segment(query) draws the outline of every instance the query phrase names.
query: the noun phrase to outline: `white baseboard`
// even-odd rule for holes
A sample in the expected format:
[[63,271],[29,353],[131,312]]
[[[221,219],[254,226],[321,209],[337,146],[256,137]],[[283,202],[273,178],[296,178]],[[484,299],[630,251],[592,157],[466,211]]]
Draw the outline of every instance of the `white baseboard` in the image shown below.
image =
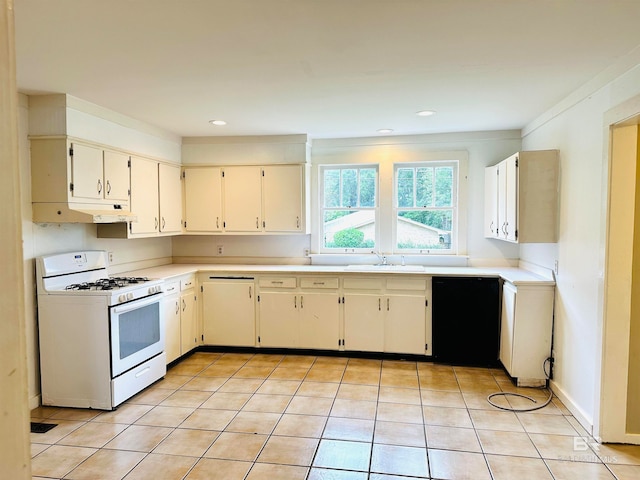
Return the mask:
[[586,431],[593,436],[593,421],[571,398],[557,383],[551,380],[550,385],[552,391],[561,401]]

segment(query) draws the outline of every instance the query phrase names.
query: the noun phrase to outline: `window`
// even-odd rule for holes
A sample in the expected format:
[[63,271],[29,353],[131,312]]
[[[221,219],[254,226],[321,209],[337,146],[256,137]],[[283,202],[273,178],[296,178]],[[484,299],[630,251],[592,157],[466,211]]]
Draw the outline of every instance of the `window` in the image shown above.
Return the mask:
[[377,239],[376,228],[378,198],[378,166],[333,166],[321,167],[320,171],[322,199],[322,248],[334,251],[352,252],[365,249],[369,251],[376,248]]
[[453,227],[456,223],[457,191],[457,162],[430,162],[417,164],[395,164],[395,171],[395,244],[394,248],[399,251],[412,251],[422,253],[449,253],[455,251],[455,232]]

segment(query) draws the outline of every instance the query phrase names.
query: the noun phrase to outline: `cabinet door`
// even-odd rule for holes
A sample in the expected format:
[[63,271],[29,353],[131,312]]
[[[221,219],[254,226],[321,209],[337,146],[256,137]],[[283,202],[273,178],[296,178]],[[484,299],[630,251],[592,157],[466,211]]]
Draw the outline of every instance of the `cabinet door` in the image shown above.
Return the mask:
[[176,359],[181,355],[181,325],[180,320],[181,316],[180,299],[178,294],[166,296],[163,300],[162,312],[164,317],[165,333],[165,351],[167,364]]
[[508,174],[506,161],[502,161],[496,166],[498,171],[498,212],[497,216],[499,225],[498,228],[498,238],[506,238],[507,208],[507,180]]
[[117,201],[128,202],[129,198],[130,180],[129,159],[129,155],[117,152],[108,151],[104,151],[104,198],[113,201]]
[[339,338],[339,312],[338,295],[335,291],[334,293],[305,293],[300,296],[299,308],[300,313],[299,324],[300,339],[299,348],[334,350],[339,348],[338,342]]
[[417,294],[397,294],[386,296],[383,300],[385,312],[384,331],[384,352],[407,353],[425,355],[425,350],[426,296]]
[[516,287],[508,283],[504,283],[503,287],[501,319],[500,348],[500,360],[507,371],[513,375],[512,363],[513,359],[513,347],[515,320],[516,294]]
[[263,166],[263,190],[262,194],[264,211],[263,224],[264,230],[268,232],[297,232],[302,231],[303,191],[303,167],[299,165]]
[[103,153],[102,149],[91,146],[79,144],[72,144],[72,169],[73,197],[83,199],[102,199],[104,190],[103,175]]
[[384,348],[384,319],[382,309],[382,296],[375,294],[365,294],[353,293],[344,295],[344,309],[345,349],[353,351],[372,351],[381,352]]
[[223,173],[224,207],[224,230],[230,232],[256,232],[261,231],[261,168],[256,166],[234,166],[224,168]]
[[222,178],[221,167],[196,167],[184,169],[185,206],[185,231],[190,232],[217,232],[222,231]]
[[517,231],[518,227],[517,222],[518,200],[518,194],[517,190],[518,182],[518,169],[517,165],[518,157],[514,155],[505,160],[506,168],[506,177],[505,181],[506,193],[505,191],[506,199],[506,214],[505,239],[512,241],[517,241]]
[[182,198],[182,188],[180,167],[175,165],[159,164],[159,169],[158,173],[159,179],[159,189],[158,193],[159,197],[159,232],[172,233],[181,232]]
[[499,230],[498,217],[498,166],[485,167],[485,182],[484,227],[484,236],[488,238],[495,238],[498,234]]
[[267,347],[285,347],[294,348],[298,346],[298,318],[299,296],[292,293],[270,292],[261,292],[259,301],[260,323],[260,345]]
[[195,348],[198,344],[197,318],[195,314],[195,296],[193,291],[182,294],[180,297],[181,333],[181,353],[184,354]]
[[202,305],[204,342],[208,345],[243,346],[255,346],[255,320],[254,285],[253,281],[228,280],[215,280],[203,283]]
[[152,233],[158,232],[159,223],[158,216],[158,162],[136,157],[132,157],[131,162],[131,211],[138,216],[138,222],[131,222],[131,233],[137,234]]

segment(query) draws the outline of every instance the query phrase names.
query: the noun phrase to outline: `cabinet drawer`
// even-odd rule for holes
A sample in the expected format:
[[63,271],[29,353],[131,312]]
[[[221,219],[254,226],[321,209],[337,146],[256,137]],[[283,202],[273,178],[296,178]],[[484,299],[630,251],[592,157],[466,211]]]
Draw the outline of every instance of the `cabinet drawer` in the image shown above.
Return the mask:
[[263,287],[276,288],[296,288],[297,282],[295,277],[284,277],[280,278],[259,278],[259,286],[265,288]]
[[301,278],[300,282],[300,286],[303,288],[331,289],[337,289],[339,284],[338,278]]
[[163,290],[166,295],[169,295],[176,292],[180,291],[180,282],[178,281],[171,281],[165,283]]
[[375,290],[379,290],[383,288],[383,284],[384,280],[375,278],[355,278],[345,277],[343,285],[345,289],[358,289]]
[[180,290],[182,291],[190,289],[195,287],[195,274],[180,280]]
[[424,291],[426,288],[426,279],[404,278],[391,278],[387,280],[386,286],[388,290],[415,290]]

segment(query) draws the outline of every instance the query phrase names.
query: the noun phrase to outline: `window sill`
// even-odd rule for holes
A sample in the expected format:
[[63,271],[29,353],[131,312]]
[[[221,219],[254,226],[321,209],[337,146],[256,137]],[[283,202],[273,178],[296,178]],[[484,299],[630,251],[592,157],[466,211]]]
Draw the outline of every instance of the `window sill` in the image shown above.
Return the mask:
[[[462,267],[468,266],[469,257],[465,255],[443,255],[397,254],[385,255],[388,264],[397,265],[403,264],[402,257],[404,257],[404,264],[409,265],[432,266]],[[337,254],[323,253],[321,254],[310,254],[309,257],[312,265],[370,265],[380,263],[380,259],[374,254],[357,253],[347,254]]]

